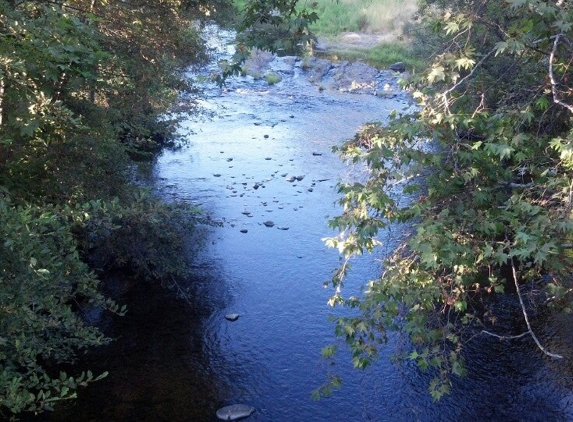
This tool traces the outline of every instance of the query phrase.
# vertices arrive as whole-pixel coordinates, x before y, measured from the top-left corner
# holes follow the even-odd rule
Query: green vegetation
[[[386,69],[395,62],[403,62],[410,71],[415,72],[424,69],[427,64],[420,56],[416,55],[411,46],[405,43],[399,42],[397,43],[380,43],[372,47],[338,47],[335,45],[329,48],[328,57],[333,60],[338,60],[361,61],[380,69]]]
[[[338,149],[343,159],[368,168],[367,180],[339,184],[343,213],[329,222],[341,234],[326,241],[329,246],[337,248],[346,259],[329,283],[336,289],[330,304],[352,309],[357,316],[337,319],[335,332],[347,342],[356,368],[370,366],[388,339],[387,332],[398,331],[406,335],[410,343],[397,358],[415,362],[419,368],[435,375],[429,390],[436,400],[451,389],[451,377],[465,375],[464,345],[482,335],[507,340],[526,338],[550,359],[558,359],[563,351],[552,350],[535,335],[534,320],[552,312],[570,313],[573,308],[570,247],[573,236],[572,204],[573,170],[573,98],[571,61],[573,40],[573,8],[571,2],[539,0],[511,0],[503,2],[427,0],[421,3],[421,23],[414,29],[416,51],[433,53],[427,70],[411,77],[407,84],[420,108],[416,112],[392,114],[389,125],[369,124],[350,141]],[[385,257],[384,273],[364,286],[363,294],[356,297],[344,297],[344,282],[352,256],[378,250],[388,226],[403,222],[404,234],[394,252]],[[500,295],[513,298],[516,305],[514,321],[522,321],[517,332],[504,332],[495,324],[499,316],[492,302]],[[316,394],[329,392],[341,382],[335,377]],[[328,358],[335,350],[331,346],[322,353]]]
[[[313,32],[326,36],[336,36],[343,32],[360,32],[386,34],[393,34],[395,39],[402,35],[402,29],[405,24],[410,22],[417,8],[416,1],[412,0],[342,0],[338,1],[326,0],[318,0],[312,2],[311,6],[320,19],[310,27]]]
[[[411,45],[410,31],[417,8],[417,0],[383,0],[374,2],[369,0],[342,0],[337,2],[328,0],[320,0],[312,3],[312,8],[317,14],[319,19],[309,27],[319,38],[323,38],[331,45],[328,54],[331,59],[338,60],[362,61],[379,68],[385,68],[398,61],[405,63],[408,69],[415,70],[423,68],[425,64],[413,51]],[[343,35],[348,32],[358,32],[367,38],[375,35],[380,39],[376,42],[347,42]]]
[[[269,85],[273,85],[280,82],[281,80],[281,79],[280,75],[274,73],[270,73],[264,76],[266,81]]]

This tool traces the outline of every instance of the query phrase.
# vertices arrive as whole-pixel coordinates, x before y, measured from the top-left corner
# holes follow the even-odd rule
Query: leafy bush
[[[187,258],[201,242],[194,230],[197,222],[209,223],[208,219],[200,218],[197,210],[185,205],[168,205],[142,192],[130,205],[121,205],[118,200],[108,201],[91,201],[81,205],[58,207],[15,206],[7,194],[0,198],[0,219],[3,223],[0,233],[4,242],[0,246],[0,362],[1,375],[0,406],[14,413],[51,409],[57,401],[75,397],[76,389],[105,375],[94,378],[88,371],[73,377],[57,371],[58,364],[73,363],[79,353],[85,353],[89,348],[107,344],[110,340],[103,335],[90,317],[93,310],[105,310],[121,314],[126,311],[101,293],[99,275],[119,270],[142,281],[162,282],[165,286],[178,289],[177,293],[182,295],[186,293],[179,288],[178,281],[189,273]]]
[[[121,271],[142,281],[157,281],[169,285],[188,274],[188,257],[194,255],[202,245],[203,240],[195,229],[198,224],[215,224],[207,216],[202,216],[199,209],[182,203],[170,204],[161,201],[144,191],[140,191],[129,205],[122,205],[118,200],[106,201],[93,201],[67,210],[72,218],[74,233],[79,242],[79,250],[91,267],[104,272]]]
[[[6,408],[13,413],[50,409],[56,401],[74,397],[76,388],[95,379],[90,373],[72,376],[54,370],[53,365],[73,362],[77,354],[90,347],[106,344],[109,340],[96,328],[92,326],[84,309],[92,307],[99,307],[115,312],[121,312],[113,301],[105,298],[98,290],[99,279],[79,257],[76,241],[70,230],[70,226],[58,213],[35,207],[17,207],[11,204],[8,196],[4,195],[0,200],[0,230],[2,241],[0,248],[0,376],[0,408]]]

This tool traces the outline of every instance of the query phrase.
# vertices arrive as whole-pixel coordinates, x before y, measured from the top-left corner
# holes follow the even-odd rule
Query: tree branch
[[[517,335],[499,335],[486,330],[482,330],[481,333],[489,335],[497,338],[500,340],[511,340],[520,338],[530,334],[529,331],[527,331],[521,334]]]
[[[450,88],[443,93],[442,96],[444,97],[444,101],[447,105],[447,100],[446,96],[449,94],[458,87],[464,82],[468,79],[472,77],[475,72],[489,57],[492,54],[497,50],[494,48],[483,57],[482,58],[472,69],[469,74],[464,77],[461,79],[455,84]]]
[[[573,114],[573,106],[566,103],[561,100],[557,88],[557,82],[556,82],[553,70],[553,63],[559,42],[562,34],[557,34],[554,39],[553,46],[549,59],[549,74],[554,102],[568,109]]]
[[[512,258],[511,266],[513,278],[519,300],[520,304],[528,330],[528,332],[531,336],[540,350],[545,354],[551,357],[556,358],[563,358],[563,356],[549,352],[548,350],[543,347],[535,334],[532,329],[530,324],[529,319],[521,294],[516,272],[515,265]]]

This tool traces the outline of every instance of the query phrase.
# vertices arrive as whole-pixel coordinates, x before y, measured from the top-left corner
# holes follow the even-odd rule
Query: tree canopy
[[[570,128],[573,115],[573,5],[567,1],[517,0],[494,2],[485,0],[461,1],[426,0],[421,3],[416,43],[433,54],[429,68],[411,76],[404,82],[419,107],[414,111],[395,111],[387,125],[369,124],[351,140],[338,149],[344,160],[367,167],[367,180],[339,184],[343,213],[329,222],[341,234],[326,241],[346,258],[330,282],[335,289],[331,304],[354,308],[356,317],[338,318],[336,331],[349,345],[357,368],[371,364],[392,329],[407,334],[410,347],[400,358],[412,360],[423,370],[430,369],[436,375],[429,389],[435,399],[450,391],[450,375],[465,375],[463,346],[474,338],[487,335],[507,340],[529,336],[543,354],[558,359],[563,351],[549,350],[535,334],[532,308],[566,312],[572,311],[571,247],[573,232],[572,210],[573,178],[573,136]],[[405,232],[394,252],[385,257],[383,274],[367,284],[361,297],[344,297],[344,278],[354,255],[375,251],[385,237],[385,228],[401,222]],[[498,331],[492,298],[502,294],[514,296],[519,305],[516,317],[523,321],[521,333]],[[328,392],[340,382],[335,378],[322,392]],[[326,348],[324,354],[329,357],[334,348]]]

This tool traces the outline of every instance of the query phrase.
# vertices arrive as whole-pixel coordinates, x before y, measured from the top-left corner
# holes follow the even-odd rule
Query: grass
[[[410,22],[417,9],[418,0],[299,0],[299,7],[304,7],[315,11],[319,17],[319,21],[312,25],[311,29],[320,36],[332,37],[344,32],[361,32],[393,35],[397,38],[401,37],[403,25]],[[248,0],[234,0],[234,4],[239,11],[243,10]]]
[[[327,40],[329,45],[334,46],[328,48],[328,57],[335,60],[360,60],[379,68],[387,68],[390,64],[400,61],[405,63],[408,69],[413,70],[424,67],[424,62],[414,56],[407,37],[404,33],[404,27],[412,24],[417,8],[418,0],[299,0],[299,6],[314,10],[319,15],[319,20],[311,26],[311,30],[320,38]],[[384,41],[377,44],[351,44],[344,42],[343,35],[349,32],[353,32],[372,35],[373,34],[381,35]],[[240,11],[247,0],[235,0],[236,5]]]
[[[326,39],[331,46],[329,50],[329,58],[343,60],[360,60],[379,68],[386,68],[393,63],[400,61],[405,63],[408,69],[413,70],[424,67],[424,63],[420,59],[415,57],[408,41],[408,37],[404,35],[404,27],[412,24],[417,7],[417,0],[305,0],[316,11],[320,19],[310,28],[316,33],[318,37]],[[344,42],[343,35],[349,32],[380,35],[382,41],[374,45],[350,44]]]
[[[335,47],[329,48],[328,52],[325,56],[334,61],[344,60],[353,61],[361,61],[380,69],[387,68],[392,64],[398,62],[403,62],[409,71],[415,71],[423,68],[427,65],[424,61],[414,55],[407,43],[381,43],[375,46],[367,48],[353,47]]]

